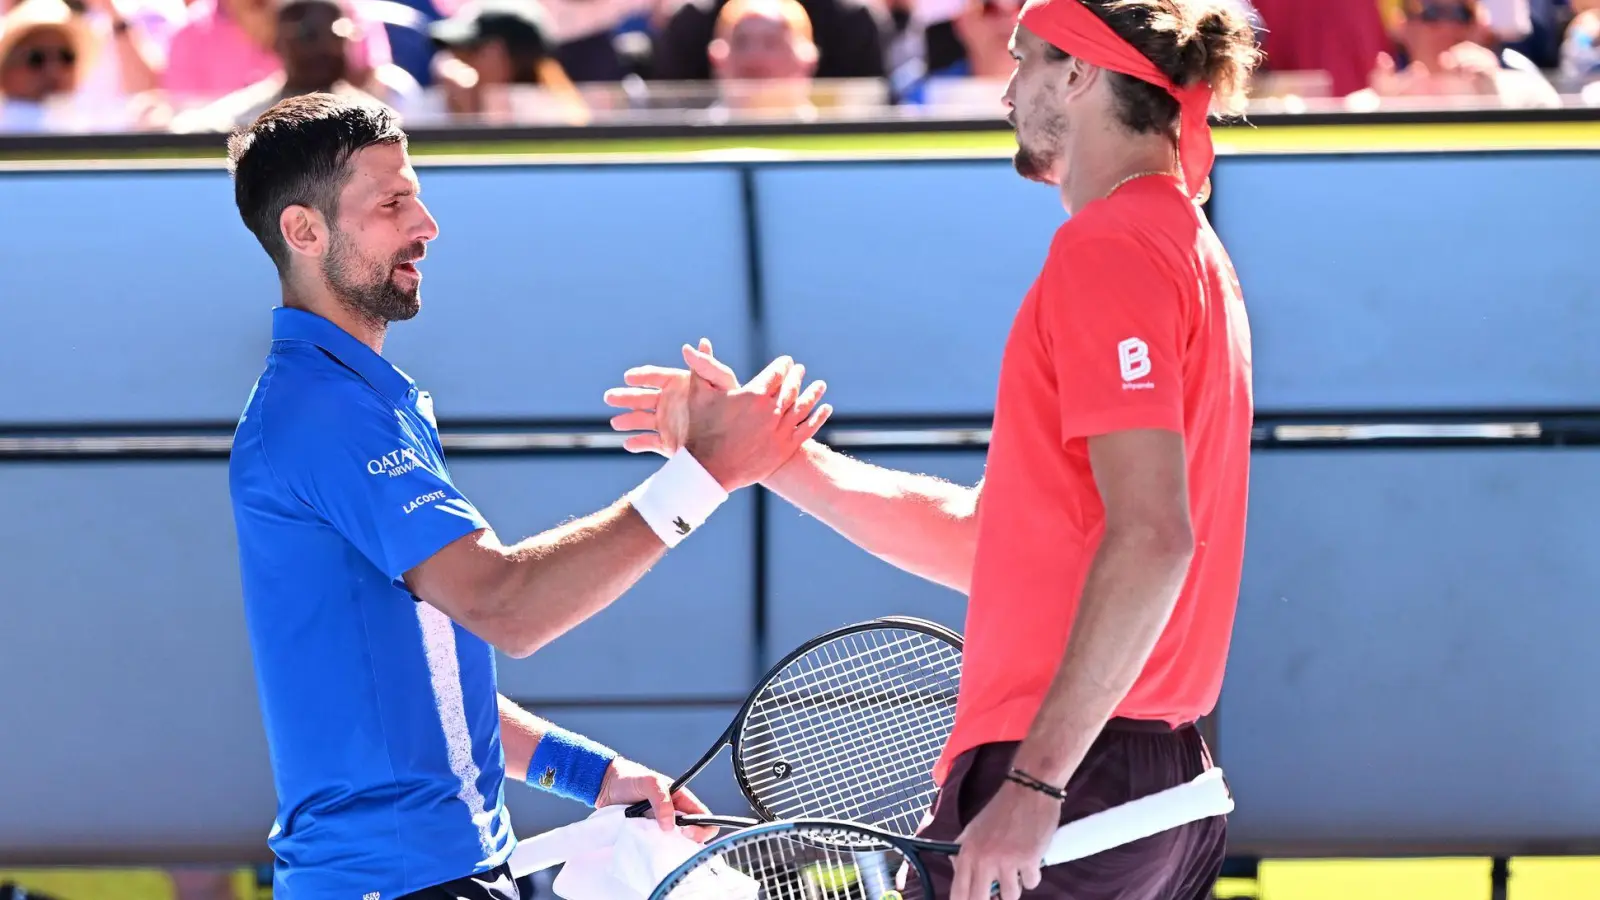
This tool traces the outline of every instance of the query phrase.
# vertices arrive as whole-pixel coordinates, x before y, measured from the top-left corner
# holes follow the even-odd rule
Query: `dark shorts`
[[[523,895],[517,882],[513,879],[508,865],[502,865],[477,875],[468,876],[405,895],[396,900],[522,900]]]
[[[1074,900],[1205,900],[1210,897],[1225,858],[1226,818],[1215,816],[1084,859],[1043,869],[1041,886],[1023,894],[1029,898],[1070,898]],[[1163,723],[1117,719],[1109,723],[1069,782],[1060,820],[1062,824],[1190,780],[1211,767],[1210,754],[1199,731],[1191,725],[1174,731]],[[956,758],[935,803],[932,817],[920,834],[932,840],[953,841],[997,791],[1009,771],[1017,742],[982,744]],[[953,867],[943,854],[924,854],[923,859],[938,897],[948,898]]]

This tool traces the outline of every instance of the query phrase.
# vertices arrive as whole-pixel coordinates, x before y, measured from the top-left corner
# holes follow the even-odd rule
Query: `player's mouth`
[[[419,255],[412,259],[399,262],[394,266],[394,270],[420,279],[420,271],[417,264],[425,257]]]

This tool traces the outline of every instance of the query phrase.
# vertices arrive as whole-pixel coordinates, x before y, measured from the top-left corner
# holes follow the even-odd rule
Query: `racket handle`
[[[689,827],[698,826],[713,826],[719,828],[743,828],[761,824],[760,820],[746,817],[735,817],[706,814],[695,815],[679,813],[675,817],[676,825]],[[641,801],[623,811],[626,817],[635,818],[654,817],[648,801]]]
[[[1235,806],[1220,768],[1213,767],[1191,781],[1091,815],[1063,826],[1056,831],[1047,847],[1043,862],[1047,866],[1085,858],[1199,820],[1230,813]]]

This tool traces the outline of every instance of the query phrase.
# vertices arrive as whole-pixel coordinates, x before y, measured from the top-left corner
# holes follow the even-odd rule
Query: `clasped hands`
[[[682,346],[686,369],[645,365],[629,369],[624,376],[626,387],[613,388],[604,394],[606,404],[629,410],[610,419],[613,430],[632,433],[623,444],[631,453],[656,452],[669,457],[683,447],[729,492],[762,481],[778,469],[828,421],[833,407],[820,402],[827,385],[819,380],[802,387],[806,367],[783,355],[742,386],[731,368],[713,356],[710,340],[702,338],[698,347]]]

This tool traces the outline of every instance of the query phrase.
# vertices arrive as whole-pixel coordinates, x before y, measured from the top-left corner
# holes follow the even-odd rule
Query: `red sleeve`
[[[1187,317],[1183,292],[1150,252],[1127,238],[1107,237],[1082,240],[1061,239],[1053,246],[1041,295],[1040,321],[1050,352],[1059,390],[1062,442],[1121,430],[1153,428],[1184,432],[1183,354],[1187,343]]]

